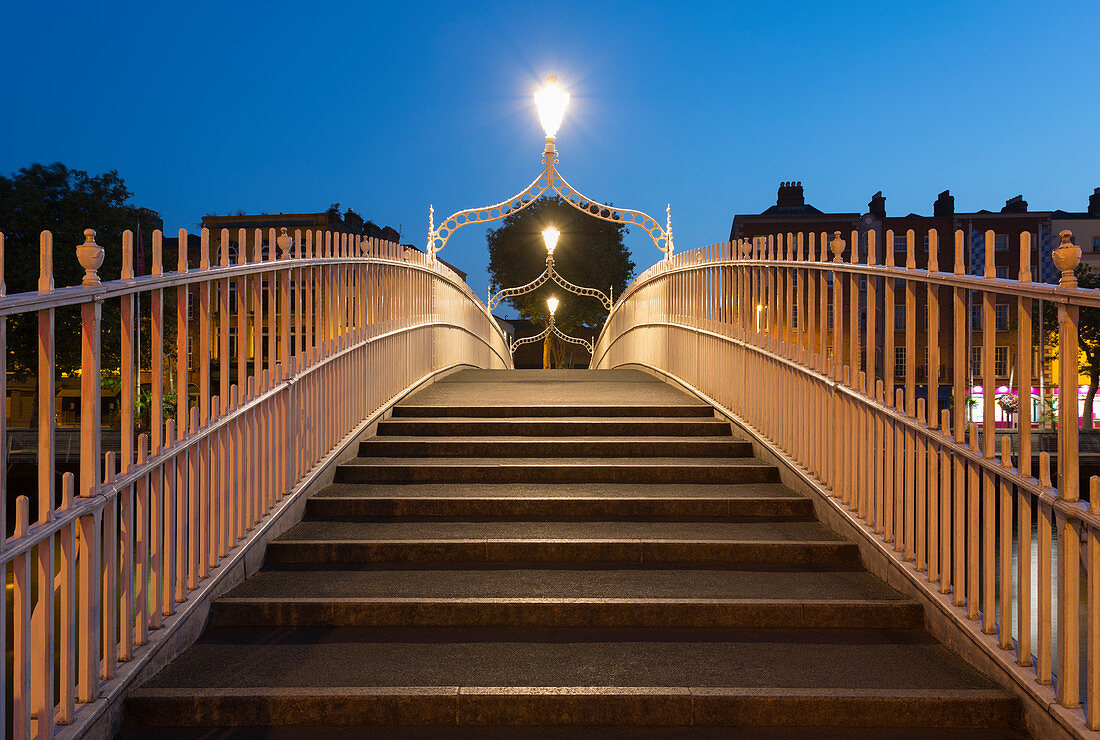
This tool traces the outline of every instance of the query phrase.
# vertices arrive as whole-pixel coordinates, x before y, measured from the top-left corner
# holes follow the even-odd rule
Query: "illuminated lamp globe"
[[[552,225],[541,232],[543,237],[547,252],[552,256],[561,233]]]
[[[550,314],[554,315],[558,306],[559,302],[556,297],[551,297],[547,299],[547,304]]]
[[[569,102],[569,94],[564,91],[555,76],[551,75],[544,86],[535,93],[535,103],[538,108],[540,120],[546,136],[549,140],[555,138],[557,131],[561,124],[564,112]]]

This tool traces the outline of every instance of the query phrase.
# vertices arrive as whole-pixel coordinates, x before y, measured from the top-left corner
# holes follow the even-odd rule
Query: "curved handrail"
[[[1078,408],[1074,403],[1059,404],[1057,480],[1046,452],[1034,464],[1031,423],[1019,424],[1015,443],[996,429],[993,398],[1001,371],[989,360],[970,378],[969,326],[981,333],[983,350],[1005,341],[1018,341],[1018,351],[1007,359],[1016,377],[1031,379],[1034,316],[1033,301],[1042,300],[1058,315],[1058,384],[1077,393],[1079,309],[1100,307],[1100,291],[1078,288],[1072,272],[1080,254],[1066,231],[1053,253],[1061,284],[1032,283],[1030,234],[1019,237],[1020,280],[996,278],[994,232],[985,233],[985,265],[981,275],[967,274],[968,237],[957,231],[950,272],[939,270],[938,234],[930,230],[927,264],[917,269],[913,230],[906,233],[905,265],[895,265],[893,233],[887,230],[885,265],[875,258],[876,232],[825,235],[779,234],[752,242],[741,240],[683,253],[644,272],[619,298],[596,342],[592,368],[643,366],[683,384],[722,409],[822,495],[966,634],[1003,668],[1003,681],[1036,700],[1035,707],[1056,707],[1051,716],[1078,734],[1100,728],[1100,674],[1078,675],[1082,647],[1100,659],[1100,638],[1090,626],[1087,647],[1078,628],[1079,576],[1089,579],[1090,594],[1100,589],[1100,477],[1089,480],[1089,502],[1079,500]],[[936,378],[948,364],[956,406],[949,409],[934,393],[920,398],[917,376]],[[987,402],[973,415],[963,403],[975,384],[990,390]],[[1020,393],[1016,418],[1030,419],[1031,393]],[[1087,624],[1100,621],[1100,601],[1089,598]],[[968,292],[978,291],[979,314],[971,314]],[[920,329],[920,303],[929,307],[928,324]],[[1023,680],[1019,666],[1029,666],[1035,680]],[[843,257],[847,245],[860,244],[851,260]],[[880,317],[879,299],[894,310]],[[927,360],[919,364],[921,345],[928,345]]]

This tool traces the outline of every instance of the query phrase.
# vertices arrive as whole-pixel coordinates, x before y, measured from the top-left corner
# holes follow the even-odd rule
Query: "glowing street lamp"
[[[539,112],[539,117],[547,139],[554,139],[562,121],[565,109],[568,104],[570,97],[561,86],[555,76],[551,75],[544,86],[535,93],[534,99]]]
[[[542,341],[548,342],[550,337],[555,335],[563,341],[583,346],[591,354],[593,350],[592,342],[565,334],[557,327],[555,314],[559,304],[559,299],[552,295],[546,301],[549,312],[549,319],[546,327],[543,331],[536,335],[515,340],[510,346],[510,350],[513,355],[518,347],[524,344]]]
[[[561,233],[553,226],[549,226],[541,232],[543,237],[547,252],[545,269],[540,275],[526,285],[504,289],[493,295],[490,287],[490,292],[488,296],[487,306],[491,311],[504,298],[514,297],[528,293],[538,288],[548,281],[553,281],[566,290],[577,295],[597,298],[607,310],[611,310],[613,304],[611,296],[596,289],[574,285],[556,272],[554,266],[554,252]],[[557,306],[557,298],[553,304]]]
[[[543,237],[548,255],[552,256],[560,235],[560,232],[552,226],[549,226],[541,232]]]
[[[558,156],[555,139],[570,98],[555,76],[549,76],[544,86],[535,93],[534,99],[546,138],[542,158],[542,169],[538,176],[523,190],[508,199],[492,205],[461,210],[450,215],[437,227],[435,223],[434,207],[430,206],[426,251],[431,259],[445,246],[453,233],[464,226],[489,222],[505,218],[527,207],[548,191],[554,191],[568,205],[590,216],[609,222],[639,228],[648,236],[667,259],[671,259],[674,250],[670,206],[666,207],[666,217],[664,227],[654,218],[641,211],[602,204],[586,196],[570,185],[558,170]],[[552,254],[553,247],[548,245],[548,251]]]

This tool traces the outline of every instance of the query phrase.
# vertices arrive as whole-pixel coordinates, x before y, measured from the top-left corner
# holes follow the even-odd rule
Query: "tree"
[[[31,164],[8,177],[0,176],[0,229],[5,235],[5,281],[9,294],[38,290],[40,233],[47,229],[53,233],[53,271],[55,286],[62,287],[80,284],[84,272],[75,256],[75,247],[84,242],[83,230],[90,227],[96,231],[96,240],[105,250],[105,260],[98,272],[102,280],[118,279],[121,273],[121,237],[124,230],[135,229],[140,220],[144,234],[149,235],[155,227],[149,212],[143,212],[129,203],[131,193],[115,170],[96,176],[55,163],[51,165]],[[8,318],[8,369],[16,378],[25,378],[37,370],[37,319],[32,313]],[[78,310],[58,310],[56,314],[55,345],[57,373],[70,373],[80,368],[80,319]],[[103,367],[118,367],[118,334],[117,302],[108,302],[104,307]]]
[[[1089,376],[1089,388],[1085,397],[1083,415],[1083,429],[1093,429],[1092,417],[1095,397],[1100,386],[1100,308],[1080,307],[1078,331],[1081,355],[1079,372]],[[1045,304],[1043,320],[1043,332],[1047,340],[1047,345],[1055,350],[1049,359],[1056,359],[1059,339],[1058,316],[1057,305],[1052,301]],[[1100,276],[1093,273],[1089,265],[1081,262],[1074,271],[1079,287],[1093,289],[1100,288]],[[1076,388],[1059,390],[1063,397],[1072,398],[1076,396]]]
[[[604,221],[580,212],[558,197],[539,199],[524,209],[506,216],[499,228],[487,230],[489,257],[490,288],[494,293],[502,288],[522,286],[535,278],[545,269],[546,251],[541,231],[552,224],[561,234],[554,255],[555,271],[574,284],[620,295],[633,277],[635,266],[623,242],[627,230],[624,225]],[[546,299],[554,294],[562,301],[556,313],[556,323],[562,331],[568,333],[582,327],[598,327],[606,320],[607,312],[598,299],[573,295],[549,281],[532,292],[509,299],[509,303],[525,318],[544,322],[548,321]]]

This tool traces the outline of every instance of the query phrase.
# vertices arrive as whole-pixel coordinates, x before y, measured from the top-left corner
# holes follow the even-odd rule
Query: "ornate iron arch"
[[[514,355],[516,348],[524,344],[537,342],[552,334],[557,336],[564,341],[580,345],[586,348],[591,355],[593,351],[593,347],[592,343],[580,338],[570,336],[562,332],[556,325],[554,314],[551,313],[548,325],[543,331],[536,335],[530,337],[526,337],[513,341],[510,347],[510,352]]]
[[[542,159],[543,169],[529,186],[512,197],[494,205],[462,210],[449,215],[437,229],[434,222],[434,206],[430,206],[427,251],[431,257],[444,248],[452,233],[465,226],[499,220],[528,206],[549,190],[553,190],[567,203],[583,213],[610,222],[639,227],[647,233],[657,248],[663,252],[666,259],[671,259],[674,250],[670,206],[666,206],[666,224],[664,228],[652,217],[642,211],[605,205],[585,196],[567,182],[557,170],[557,154],[553,138],[547,137]]]

